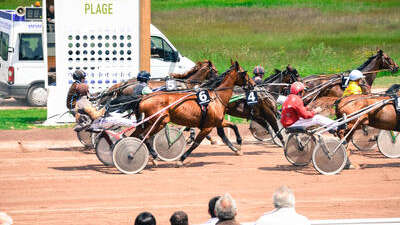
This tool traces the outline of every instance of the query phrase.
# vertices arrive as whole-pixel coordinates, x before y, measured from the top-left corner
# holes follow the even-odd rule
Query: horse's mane
[[[201,86],[204,87],[205,87],[213,89],[217,88],[222,82],[226,76],[233,68],[233,66],[230,67],[230,68],[220,75],[215,77],[215,78],[209,80]]]
[[[371,61],[375,59],[380,53],[378,53],[368,58],[367,61],[365,61],[362,65],[357,68],[357,70],[360,70],[361,71],[371,63]]]

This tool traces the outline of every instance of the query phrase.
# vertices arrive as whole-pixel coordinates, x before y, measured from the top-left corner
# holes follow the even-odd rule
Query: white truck
[[[42,8],[35,7],[19,8],[19,13],[15,10],[0,10],[0,96],[5,97],[13,97],[19,99],[25,99],[31,106],[45,106],[47,102],[47,89],[48,85],[54,85],[55,67],[55,51],[54,24],[46,24],[46,19],[42,17]],[[151,24],[151,56],[150,67],[152,78],[162,78],[171,73],[184,73],[195,65],[191,60],[181,55],[163,33]]]

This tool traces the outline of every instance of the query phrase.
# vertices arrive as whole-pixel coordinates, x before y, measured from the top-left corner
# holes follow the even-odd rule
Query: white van
[[[20,16],[16,14],[15,10],[0,10],[0,38],[1,42],[0,47],[0,95],[22,99],[26,99],[31,106],[44,106],[47,102],[47,78],[50,85],[54,82],[55,68],[55,43],[54,32],[54,27],[47,26],[43,29],[43,22],[41,18],[42,12],[42,8],[26,8],[25,16]],[[168,39],[155,26],[151,25],[151,52],[150,71],[153,79],[162,78],[167,76],[171,73],[183,73],[187,71],[195,65],[191,60],[181,55]],[[41,39],[46,32],[47,46],[47,51],[42,47],[45,40]],[[43,60],[47,58],[47,63]],[[48,74],[52,74],[51,78]]]
[[[42,106],[46,104],[47,96],[47,92],[45,88],[45,79],[47,79],[47,71],[44,58],[42,35],[43,29],[42,22],[38,20],[34,21],[27,21],[24,16],[18,16],[14,10],[0,10],[0,33],[1,41],[0,50],[1,54],[0,59],[0,94],[7,97],[12,97],[26,99],[28,103],[34,106]],[[41,7],[37,8],[40,12],[36,12],[41,14]]]

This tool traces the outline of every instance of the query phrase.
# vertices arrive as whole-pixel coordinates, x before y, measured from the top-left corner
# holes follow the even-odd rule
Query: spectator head
[[[0,212],[0,225],[9,225],[13,224],[13,221],[11,217],[4,212]]]
[[[52,13],[54,13],[54,5],[50,4],[48,10]]]
[[[217,217],[215,213],[215,206],[217,201],[220,197],[221,196],[216,196],[211,199],[210,200],[208,206],[208,211],[211,217],[213,218]]]
[[[136,217],[135,221],[135,225],[156,225],[156,221],[154,216],[151,213],[147,212],[142,212]]]
[[[232,197],[229,193],[226,193],[226,194],[218,199],[215,206],[215,213],[219,220],[229,220],[234,219],[237,213],[237,209],[235,200]]]
[[[286,186],[282,186],[278,188],[273,195],[273,203],[275,208],[293,208],[295,205],[295,198],[293,192]]]
[[[170,218],[170,224],[173,225],[188,225],[188,216],[185,212],[181,211],[176,211],[178,212],[173,213],[171,217]]]

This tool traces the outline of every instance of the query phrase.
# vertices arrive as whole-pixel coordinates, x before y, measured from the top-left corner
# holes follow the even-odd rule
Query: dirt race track
[[[207,203],[212,196],[230,192],[237,201],[239,211],[237,220],[241,222],[254,221],[265,212],[272,209],[272,192],[279,186],[285,184],[295,190],[297,211],[313,219],[366,218],[400,217],[400,159],[386,159],[376,151],[357,153],[354,161],[363,164],[364,169],[343,171],[340,175],[326,176],[317,174],[313,167],[299,168],[290,165],[283,155],[282,149],[256,141],[250,137],[245,127],[241,127],[242,133],[247,135],[243,146],[244,156],[236,156],[226,147],[222,145],[212,146],[206,143],[196,150],[184,168],[175,168],[173,163],[160,163],[158,168],[147,167],[140,175],[123,175],[116,169],[103,166],[92,152],[81,148],[71,128],[61,129],[37,129],[25,131],[2,131],[0,142],[0,210],[6,212],[13,217],[15,224],[132,224],[137,214],[143,211],[150,211],[156,216],[158,224],[169,224],[168,218],[175,210],[183,210],[188,213],[191,225],[207,221]],[[17,145],[17,140],[21,140],[22,145]]]

